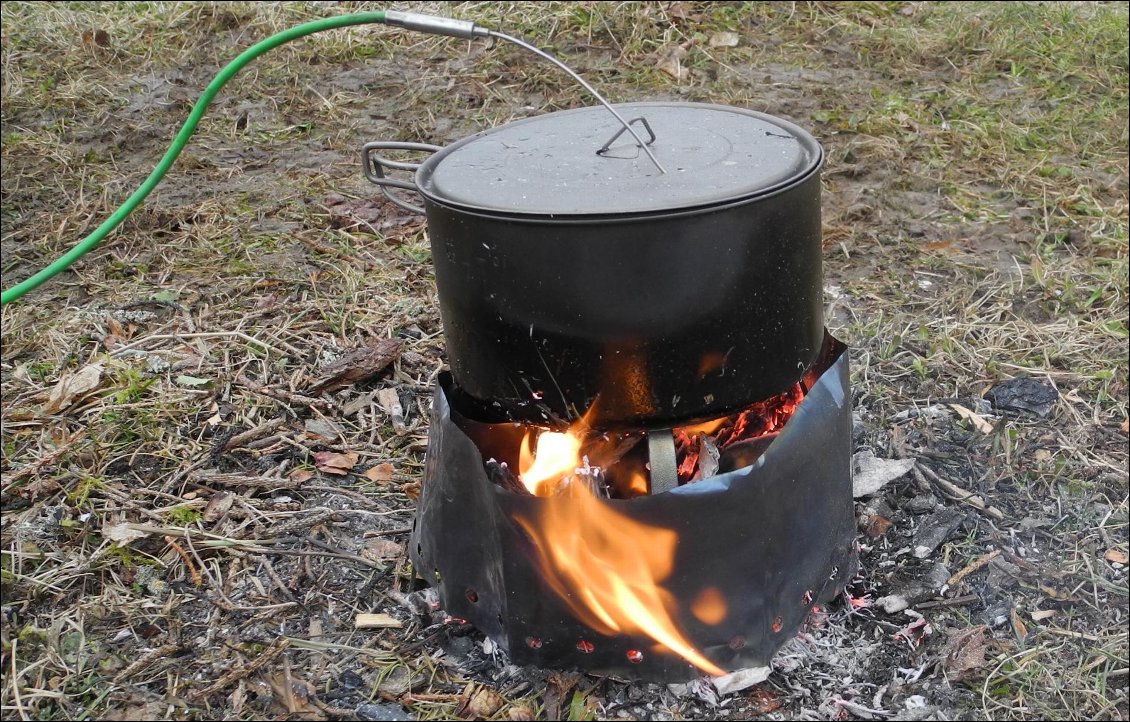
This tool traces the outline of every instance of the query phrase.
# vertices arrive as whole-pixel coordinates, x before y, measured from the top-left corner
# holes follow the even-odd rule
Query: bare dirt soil
[[[446,359],[426,231],[422,220],[385,201],[360,177],[358,147],[377,138],[445,144],[512,119],[591,103],[567,77],[511,47],[414,35],[384,27],[334,31],[288,45],[263,58],[227,85],[164,183],[106,242],[58,278],[2,310],[2,715],[24,719],[1126,719],[1128,715],[1128,526],[1127,5],[1119,3],[506,3],[409,3],[413,9],[474,19],[551,49],[614,101],[670,99],[730,104],[776,114],[807,128],[823,143],[826,324],[851,346],[857,473],[886,483],[856,500],[862,568],[844,596],[822,609],[778,655],[765,682],[723,695],[708,681],[671,687],[574,672],[514,667],[473,628],[425,608],[404,547],[419,491],[433,384]],[[2,270],[5,289],[54,259],[104,219],[148,175],[212,74],[249,44],[303,20],[376,7],[363,3],[10,3],[2,5]],[[384,343],[352,377],[332,376],[352,351]],[[394,426],[385,389],[395,390],[406,425]],[[378,628],[354,629],[360,613],[388,614]]]

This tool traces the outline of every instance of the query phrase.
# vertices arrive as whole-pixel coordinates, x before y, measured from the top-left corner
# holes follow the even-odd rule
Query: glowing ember
[[[617,513],[613,506],[596,498],[586,485],[571,485],[568,494],[544,501],[537,518],[514,517],[532,541],[543,578],[582,623],[604,636],[647,635],[707,673],[717,676],[725,673],[698,652],[683,635],[672,618],[676,610],[675,598],[659,584],[672,572],[677,535],[674,530],[640,523]]]
[[[699,470],[699,433],[709,435],[714,446],[719,452],[733,444],[774,433],[782,429],[804,396],[804,387],[798,383],[783,393],[751,405],[736,415],[689,426],[679,427],[673,430],[678,456],[678,477],[681,484],[694,480]]]

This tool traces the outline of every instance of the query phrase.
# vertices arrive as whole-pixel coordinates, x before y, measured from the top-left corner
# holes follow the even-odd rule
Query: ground
[[[677,689],[560,671],[515,668],[485,651],[478,631],[412,611],[413,574],[403,551],[426,450],[427,404],[445,353],[425,229],[419,219],[378,198],[357,167],[360,144],[377,139],[448,143],[499,122],[592,102],[566,76],[510,47],[416,35],[378,26],[330,32],[288,45],[259,60],[224,89],[163,184],[103,245],[48,284],[3,309],[2,709],[5,718],[54,719],[742,718],[1127,719],[1128,707],[1127,5],[1120,3],[537,3],[405,4],[498,27],[558,54],[614,101],[669,99],[730,104],[780,115],[812,131],[827,151],[823,190],[827,325],[850,345],[859,468],[902,460],[905,473],[858,502],[862,569],[846,596],[830,604],[776,658],[767,681],[719,698],[706,683]],[[117,207],[155,165],[201,90],[220,66],[254,41],[302,21],[372,7],[358,3],[9,3],[2,5],[3,287],[54,260]],[[319,390],[327,366],[354,349],[389,338],[401,340],[388,366],[369,378]],[[1016,410],[1000,383],[1033,378],[1052,399],[1045,409]],[[387,613],[398,626],[354,630],[357,613]],[[383,388],[396,390],[407,426],[394,430]]]

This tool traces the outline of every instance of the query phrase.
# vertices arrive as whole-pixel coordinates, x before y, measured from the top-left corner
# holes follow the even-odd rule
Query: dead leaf
[[[735,47],[739,45],[740,37],[737,32],[727,31],[721,31],[713,34],[707,43],[712,47]]]
[[[948,677],[955,682],[969,677],[975,671],[985,665],[985,639],[986,625],[977,625],[956,632],[950,636],[943,650],[942,663]]]
[[[389,628],[394,628],[398,629],[403,627],[402,623],[390,615],[383,613],[361,613],[356,615],[355,620],[355,629],[362,629]]]
[[[1031,612],[1030,616],[1034,622],[1040,622],[1055,615],[1055,610],[1040,610]]]
[[[1120,426],[1120,430],[1125,434],[1130,434],[1130,418],[1123,420]]]
[[[664,50],[657,63],[657,68],[661,71],[677,80],[681,81],[689,78],[690,70],[682,66],[681,61],[687,54],[686,48],[681,45],[673,45]]]
[[[95,29],[93,30],[87,30],[83,32],[81,37],[82,43],[88,47],[95,46],[103,48],[107,48],[111,45],[109,32],[102,29]]]
[[[47,477],[40,477],[33,480],[21,487],[16,487],[15,492],[19,495],[32,501],[40,497],[45,497],[56,492],[61,488],[57,480]]]
[[[419,483],[415,482],[410,482],[401,485],[400,490],[411,500],[415,501],[419,498],[421,489]]]
[[[669,17],[676,19],[689,20],[696,23],[702,20],[702,13],[694,12],[688,7],[686,3],[680,2],[675,2],[668,7],[666,12]]]
[[[513,722],[529,722],[536,719],[534,712],[530,707],[522,703],[515,703],[507,710],[507,718]]]
[[[234,501],[234,495],[229,492],[220,491],[212,495],[202,513],[205,521],[213,522],[225,515],[230,509]]]
[[[61,379],[52,390],[47,402],[44,407],[44,412],[48,414],[58,413],[80,401],[100,386],[104,367],[100,364],[90,364],[76,372]]]
[[[308,469],[304,468],[295,468],[288,474],[288,478],[293,481],[301,483],[309,480],[314,477],[314,473]]]
[[[983,434],[988,434],[992,433],[994,429],[993,425],[986,420],[981,416],[969,409],[959,404],[951,403],[949,405],[959,416],[968,420]]]
[[[374,538],[367,541],[361,551],[361,555],[367,558],[375,561],[379,560],[394,559],[402,555],[404,549],[403,545],[387,539],[378,538]]]
[[[1023,642],[1028,636],[1028,632],[1026,626],[1020,617],[1015,607],[1012,607],[1009,614],[1014,632],[1019,640]]]
[[[357,464],[359,457],[356,453],[351,452],[343,453],[324,451],[314,453],[314,459],[316,468],[324,473],[336,475],[346,475]]]
[[[889,530],[892,525],[892,520],[877,514],[870,518],[866,532],[873,539],[883,536]]]
[[[121,545],[127,545],[133,541],[148,536],[146,532],[139,531],[132,528],[130,524],[126,523],[115,523],[117,524],[103,525],[101,532],[101,536],[105,539],[115,542]]]
[[[1103,557],[1110,562],[1125,565],[1130,564],[1130,556],[1128,556],[1127,552],[1114,548],[1112,548],[1107,550]]]
[[[367,469],[364,473],[365,477],[376,483],[386,483],[391,480],[394,472],[393,466],[388,463],[381,463]]]
[[[461,695],[456,711],[457,716],[467,719],[485,719],[495,714],[505,703],[501,696],[492,689],[486,686],[480,686],[476,689],[473,684],[468,684]]]
[[[562,706],[568,695],[580,680],[580,676],[575,673],[558,672],[551,674],[547,677],[547,684],[544,695],[543,701],[545,708],[545,719],[562,719]]]

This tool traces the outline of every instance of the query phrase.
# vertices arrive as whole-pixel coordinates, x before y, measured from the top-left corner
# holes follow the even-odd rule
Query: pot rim
[[[706,103],[653,101],[647,102],[616,104],[636,109],[673,106],[741,112],[779,125],[800,138],[809,138],[816,152],[810,166],[802,173],[749,193],[711,202],[665,210],[602,214],[562,214],[516,211],[508,212],[489,207],[453,201],[434,192],[426,182],[437,166],[453,152],[490,134],[497,129],[535,122],[549,115],[591,111],[591,107],[577,108],[525,118],[470,135],[442,148],[422,162],[416,170],[414,178],[415,189],[425,200],[425,205],[436,204],[452,211],[483,218],[532,223],[556,223],[568,225],[586,225],[673,219],[724,210],[764,199],[769,199],[803,183],[822,169],[826,156],[823,146],[807,131],[788,120],[764,113],[734,106]]]
[[[812,168],[805,174],[767,191],[731,200],[718,204],[711,204],[668,211],[607,215],[565,215],[518,213],[508,214],[497,211],[463,206],[442,200],[427,192],[419,190],[425,201],[425,207],[438,206],[452,212],[467,216],[489,220],[528,224],[548,224],[568,226],[581,226],[640,223],[661,220],[672,220],[726,211],[755,202],[770,200],[806,183],[812,176],[820,174],[826,155],[821,147],[820,156]]]

